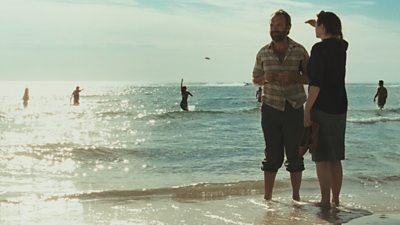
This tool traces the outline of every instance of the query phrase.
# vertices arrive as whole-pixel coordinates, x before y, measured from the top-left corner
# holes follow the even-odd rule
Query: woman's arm
[[[311,123],[310,112],[318,96],[320,91],[320,87],[316,86],[310,86],[310,87],[307,100],[305,105],[304,116],[304,126],[306,127],[311,126]]]

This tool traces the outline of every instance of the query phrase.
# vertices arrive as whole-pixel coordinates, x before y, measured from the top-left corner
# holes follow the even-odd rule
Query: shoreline
[[[27,196],[19,201],[0,202],[0,224],[6,224],[11,221],[23,223],[39,223],[49,225],[53,223],[56,217],[71,220],[71,224],[97,224],[98,219],[110,223],[114,221],[137,224],[208,224],[212,225],[233,224],[250,225],[254,224],[275,225],[306,225],[310,224],[323,225],[334,224],[365,225],[391,225],[400,224],[400,211],[397,205],[397,196],[388,195],[373,187],[369,187],[354,180],[345,183],[342,198],[342,205],[334,208],[324,209],[315,205],[319,198],[318,188],[315,179],[303,184],[302,201],[298,202],[292,200],[290,196],[291,190],[286,182],[278,182],[272,201],[264,201],[262,193],[255,191],[239,191],[250,187],[253,182],[244,182],[233,184],[203,184],[187,187],[171,189],[161,189],[145,191],[145,195],[123,191],[107,191],[99,193],[88,193],[78,196],[62,196],[52,199],[45,198],[39,199]],[[257,190],[262,183],[257,180]],[[397,184],[391,188],[391,192],[395,191]]]

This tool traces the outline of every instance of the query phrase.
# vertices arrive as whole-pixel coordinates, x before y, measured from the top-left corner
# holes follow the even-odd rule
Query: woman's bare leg
[[[331,179],[332,197],[332,201],[335,205],[339,205],[339,197],[342,185],[343,174],[342,170],[342,166],[341,161],[332,161],[334,162],[330,162],[331,166],[331,174],[332,172]]]
[[[320,162],[316,162],[316,170],[321,192],[321,200],[319,204],[320,206],[325,207],[330,207],[330,201],[331,181],[331,175],[330,162],[328,161],[324,161]]]

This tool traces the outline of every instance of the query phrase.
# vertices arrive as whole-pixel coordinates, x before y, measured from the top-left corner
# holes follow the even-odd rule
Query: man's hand
[[[263,75],[265,76],[265,80],[268,82],[270,82],[274,80],[278,77],[278,74],[273,72],[267,72]]]

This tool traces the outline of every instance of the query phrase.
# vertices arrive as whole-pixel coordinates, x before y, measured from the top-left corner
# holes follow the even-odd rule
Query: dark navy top
[[[316,86],[320,88],[319,94],[313,106],[315,108],[327,113],[336,114],[342,114],[347,112],[348,103],[345,85],[346,61],[346,52],[349,44],[344,40],[333,38],[329,39],[325,39],[315,44],[312,48],[310,58],[307,67],[309,79],[309,86]]]

